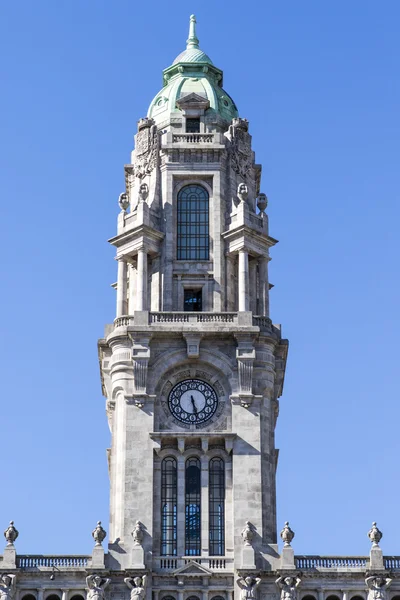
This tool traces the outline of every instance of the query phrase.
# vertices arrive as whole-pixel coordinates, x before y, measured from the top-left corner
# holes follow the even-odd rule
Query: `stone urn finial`
[[[103,541],[107,535],[105,530],[104,529],[101,525],[101,521],[98,521],[96,526],[94,530],[92,532],[92,537],[94,538],[95,542],[95,546],[101,546]]]
[[[263,193],[260,193],[257,198],[257,206],[260,211],[261,215],[263,215],[268,205],[268,200],[267,196]]]
[[[13,546],[15,541],[17,538],[19,534],[18,530],[14,527],[14,521],[10,521],[8,528],[4,531],[4,535],[8,546]]]
[[[251,546],[255,533],[255,529],[253,525],[248,521],[246,521],[245,526],[241,533],[241,534],[243,540],[244,546]]]
[[[144,528],[141,522],[140,521],[136,521],[135,526],[132,532],[133,539],[135,545],[142,545],[143,541],[144,533]]]
[[[122,212],[123,210],[125,213],[129,205],[129,201],[127,193],[124,192],[119,195],[118,202],[119,206]]]
[[[280,536],[284,543],[284,547],[289,547],[291,544],[291,542],[295,536],[295,534],[293,530],[289,527],[289,522],[285,522],[285,523],[284,527],[280,533]]]
[[[378,528],[376,522],[372,522],[372,528],[369,530],[368,535],[369,538],[372,543],[372,546],[378,546],[383,534],[382,533]]]

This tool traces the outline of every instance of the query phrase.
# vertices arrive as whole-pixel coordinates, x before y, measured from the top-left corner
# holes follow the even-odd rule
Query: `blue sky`
[[[21,0],[0,5],[0,46],[2,82],[0,159],[2,288],[0,300],[2,319],[0,355],[2,381],[0,526],[4,528],[12,517],[21,533],[16,546],[20,553],[89,553],[93,545],[90,533],[99,518],[108,530],[108,479],[105,450],[110,440],[100,388],[96,342],[115,315],[115,297],[110,285],[117,279],[113,251],[105,241],[116,233],[117,199],[123,188],[123,165],[129,161],[137,120],[145,115],[149,102],[161,87],[161,72],[185,46],[189,14],[196,13],[201,47],[224,72],[225,88],[236,102],[241,116],[249,119],[257,161],[263,164],[262,190],[269,195],[270,233],[281,241],[273,250],[271,316],[290,340],[289,360],[277,431],[280,454],[278,473],[278,526],[288,519],[296,533],[293,545],[298,554],[367,554],[370,545],[366,533],[374,519],[385,534],[381,543],[385,554],[400,554],[399,479],[399,294],[398,269],[400,86],[398,73],[400,4],[396,1],[320,0],[216,3],[206,0],[183,3],[76,0],[54,2]]]

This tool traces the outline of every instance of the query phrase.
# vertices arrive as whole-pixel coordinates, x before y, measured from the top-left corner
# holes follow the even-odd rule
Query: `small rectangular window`
[[[186,132],[189,133],[199,133],[200,131],[200,119],[198,118],[187,118],[186,121]]]
[[[191,311],[202,312],[202,290],[184,289],[184,311],[187,312]]]

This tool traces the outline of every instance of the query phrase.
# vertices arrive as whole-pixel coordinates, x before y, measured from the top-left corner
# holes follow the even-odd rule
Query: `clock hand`
[[[192,395],[191,396],[191,401],[193,406],[193,410],[196,415],[198,411],[197,412],[197,408],[195,402],[195,401]]]

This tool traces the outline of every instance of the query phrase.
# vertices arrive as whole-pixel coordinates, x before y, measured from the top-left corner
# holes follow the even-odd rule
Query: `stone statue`
[[[145,202],[149,194],[149,189],[147,184],[146,183],[142,183],[139,188],[139,190],[138,194],[139,198],[138,203],[140,203]]]
[[[386,591],[392,583],[392,579],[386,577],[382,577],[373,575],[366,578],[365,581],[366,584],[369,589],[368,596],[368,600],[386,600],[387,596],[387,592]]]
[[[240,577],[236,580],[238,585],[241,589],[240,596],[240,600],[255,600],[256,596],[256,591],[259,586],[261,582],[261,578],[257,578],[253,579],[253,578],[249,576],[245,578]]]
[[[239,184],[237,190],[237,196],[240,202],[246,202],[246,201],[248,197],[248,188],[246,184],[242,182],[242,183]]]
[[[265,193],[260,193],[257,198],[257,206],[260,211],[261,216],[263,216],[266,209],[268,205],[268,199]]]
[[[8,547],[9,546],[13,546],[13,545],[19,534],[19,533],[14,526],[14,521],[10,521],[9,527],[4,531],[4,535],[6,539]]]
[[[0,600],[12,600],[14,596],[16,587],[16,575],[3,574],[0,578]]]
[[[120,194],[118,199],[118,203],[122,211],[126,212],[127,209],[129,205],[129,201],[127,193],[126,194],[125,192]]]
[[[133,538],[135,546],[136,545],[142,545],[144,533],[144,528],[140,521],[136,521],[135,527],[132,533]]]
[[[280,533],[280,536],[284,543],[284,546],[289,547],[295,535],[293,531],[289,526],[289,522],[285,522],[285,523],[284,527]]]
[[[92,537],[94,538],[96,547],[97,546],[101,546],[103,541],[107,535],[105,530],[104,529],[101,525],[101,521],[98,521],[97,524],[96,528],[92,531]]]
[[[87,576],[86,580],[88,591],[87,596],[87,600],[104,600],[105,596],[105,591],[106,587],[110,584],[111,579],[107,578],[103,579],[100,575],[95,574]]]
[[[368,535],[369,538],[372,543],[373,546],[378,546],[380,541],[382,537],[382,533],[378,528],[376,522],[372,522],[372,528],[369,530]]]
[[[131,590],[130,597],[131,600],[144,600],[146,594],[147,580],[147,576],[145,575],[141,577],[125,578],[124,581],[130,590]]]
[[[276,584],[281,591],[281,600],[297,600],[297,589],[301,583],[301,579],[299,576],[295,577],[281,577],[276,580]]]
[[[242,538],[245,546],[250,546],[252,545],[252,541],[254,537],[255,531],[254,526],[248,521],[247,520],[244,528],[241,533]]]

